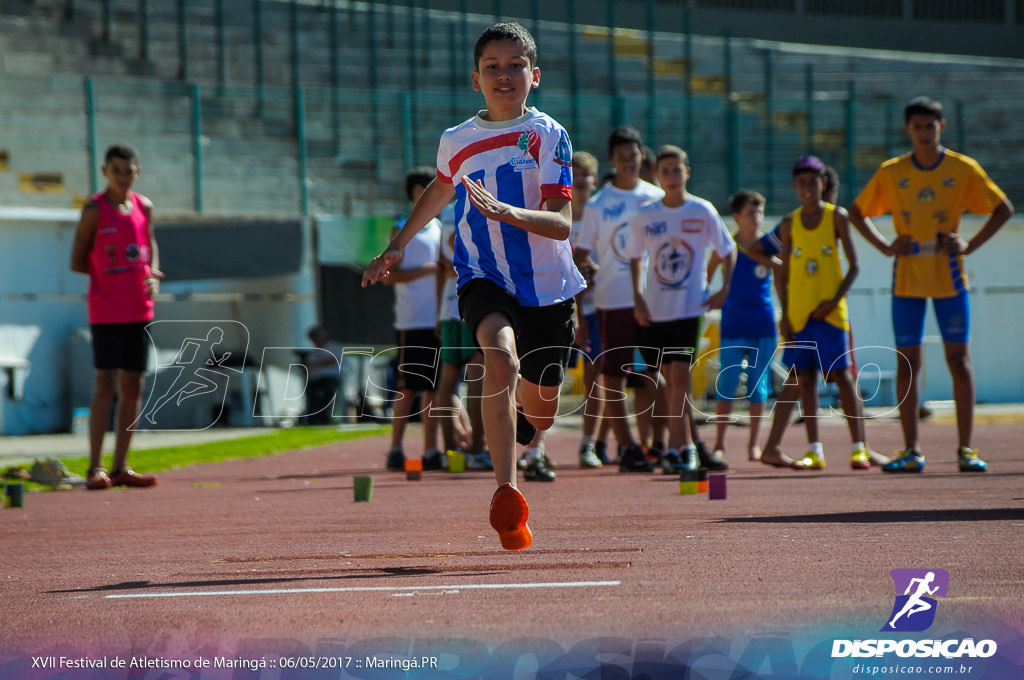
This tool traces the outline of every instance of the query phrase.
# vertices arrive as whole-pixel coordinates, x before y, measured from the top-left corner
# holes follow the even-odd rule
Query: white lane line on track
[[[404,586],[377,586],[355,587],[275,589],[217,591],[195,591],[116,594],[105,595],[103,599],[133,599],[257,595],[302,594],[342,593],[355,592],[390,592],[488,590],[518,589],[569,588],[600,587],[614,587],[620,585],[621,581],[577,581],[571,582],[506,583],[502,584],[464,584]]]

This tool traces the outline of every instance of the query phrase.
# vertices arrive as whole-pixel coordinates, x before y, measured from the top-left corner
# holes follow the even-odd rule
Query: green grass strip
[[[334,427],[303,427],[274,430],[264,434],[179,446],[131,450],[129,456],[129,465],[139,473],[152,473],[195,465],[258,457],[371,437],[390,432],[390,426],[374,426],[340,430]],[[87,456],[61,459],[70,472],[86,477],[89,461]],[[50,490],[51,487],[27,481],[26,491]]]

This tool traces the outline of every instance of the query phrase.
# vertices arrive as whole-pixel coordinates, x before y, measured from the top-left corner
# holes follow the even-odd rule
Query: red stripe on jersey
[[[453,184],[452,178],[445,175],[439,170],[437,172],[437,178],[441,181],[449,185]]]
[[[449,177],[454,177],[464,162],[475,155],[510,146],[516,147],[523,131],[505,133],[484,139],[473,143],[456,153],[449,162]],[[534,145],[539,147],[539,138]]]
[[[546,184],[541,186],[541,194],[544,199],[555,198],[565,198],[571,200],[572,198],[572,187],[567,185],[557,184]]]

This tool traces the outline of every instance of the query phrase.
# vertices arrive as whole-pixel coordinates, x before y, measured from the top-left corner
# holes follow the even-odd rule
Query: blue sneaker
[[[978,457],[977,450],[966,447],[959,447],[958,452],[958,466],[960,472],[985,472],[987,469],[987,463]]]
[[[683,462],[678,452],[673,449],[669,449],[662,456],[659,464],[664,474],[669,475],[674,474],[678,475],[683,470]]]
[[[925,464],[925,458],[920,452],[913,449],[903,451],[896,451],[896,457],[891,461],[881,466],[882,471],[900,473],[908,472],[917,473],[923,471]]]
[[[478,454],[478,455],[466,458],[466,466],[467,470],[478,471],[493,471],[493,463],[488,450]]]

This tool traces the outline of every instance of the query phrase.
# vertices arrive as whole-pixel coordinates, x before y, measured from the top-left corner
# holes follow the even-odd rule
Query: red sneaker
[[[93,490],[109,489],[112,485],[112,481],[105,468],[101,467],[89,469],[87,477],[86,488]]]
[[[125,467],[110,477],[109,482],[114,486],[136,487],[140,488],[154,486],[158,484],[158,477],[150,474],[143,475],[135,472],[127,467]]]
[[[530,547],[533,541],[532,532],[527,524],[529,509],[524,497],[518,490],[509,483],[505,483],[497,489],[492,499],[490,510],[490,525],[498,532],[502,547],[507,550],[522,550]]]

